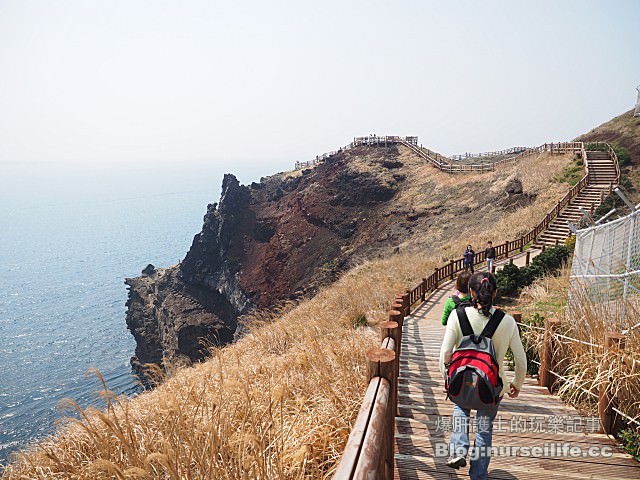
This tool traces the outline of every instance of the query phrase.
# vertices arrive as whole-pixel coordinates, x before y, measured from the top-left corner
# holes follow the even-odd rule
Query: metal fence
[[[591,302],[596,302],[607,306],[607,311],[615,313],[610,320],[619,324],[610,327],[628,328],[640,320],[630,317],[629,305],[638,303],[640,299],[640,209],[629,215],[605,224],[578,230],[576,234],[576,242],[571,274],[570,307],[574,312],[579,313],[582,299],[589,298]]]

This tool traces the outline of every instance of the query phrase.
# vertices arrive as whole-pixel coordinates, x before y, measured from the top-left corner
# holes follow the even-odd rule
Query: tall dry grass
[[[620,315],[622,300],[601,301],[589,294],[589,290],[572,289],[571,303],[567,302],[570,286],[570,271],[566,267],[560,276],[542,278],[524,290],[521,301],[526,315],[530,320],[535,313],[542,317],[561,319],[562,323],[558,333],[582,342],[576,342],[559,337],[555,339],[553,370],[567,379],[557,382],[559,394],[568,402],[580,408],[586,413],[597,416],[597,396],[602,385],[610,388],[615,398],[615,407],[633,419],[640,421],[640,332],[638,328],[631,328],[640,322],[640,298],[630,297],[626,303],[627,319],[623,322]],[[626,333],[624,350],[604,348],[606,332]],[[542,348],[542,331],[525,329],[527,341]]]
[[[356,328],[353,322],[364,314],[372,326],[385,318],[391,299],[401,290],[414,284],[455,251],[463,251],[466,239],[450,239],[443,247],[430,248],[428,256],[421,253],[407,253],[362,263],[316,296],[275,318],[260,317],[248,322],[248,334],[235,344],[214,350],[209,360],[189,368],[181,368],[155,389],[132,399],[116,398],[105,387],[103,394],[109,403],[105,410],[76,408],[80,419],[71,421],[55,435],[18,454],[3,472],[2,479],[151,479],[281,479],[326,478],[331,475],[343,450],[365,390],[364,352],[378,342],[378,331],[372,327]],[[530,229],[565,190],[544,195],[543,181],[539,180],[539,195],[534,204],[506,217],[504,221],[472,224],[467,235],[480,239],[493,238],[494,242],[515,237],[514,231]],[[515,173],[505,170],[487,178],[502,182]],[[547,180],[556,173],[557,168],[547,168]]]

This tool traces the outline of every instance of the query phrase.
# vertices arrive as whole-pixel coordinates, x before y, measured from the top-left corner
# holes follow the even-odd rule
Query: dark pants
[[[469,270],[470,268],[471,273],[474,273],[474,266],[473,262],[469,263],[465,263],[464,265],[465,267],[465,271]]]

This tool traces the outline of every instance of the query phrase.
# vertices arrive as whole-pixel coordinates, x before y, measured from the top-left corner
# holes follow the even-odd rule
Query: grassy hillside
[[[59,433],[17,456],[4,472],[3,479],[34,478],[111,479],[136,478],[214,479],[325,478],[330,475],[342,452],[365,389],[364,352],[379,341],[375,324],[385,319],[390,301],[397,292],[414,283],[444,260],[461,254],[467,242],[482,247],[489,238],[497,243],[520,235],[535,225],[570,185],[551,181],[573,162],[571,156],[540,155],[486,174],[453,176],[441,173],[401,149],[402,175],[408,176],[394,211],[387,211],[385,227],[410,231],[398,254],[362,262],[314,298],[286,308],[279,314],[251,320],[246,337],[234,344],[213,351],[212,359],[192,367],[178,369],[160,386],[133,399],[116,399],[105,393],[110,405],[105,411],[82,411],[82,418],[61,429]],[[505,188],[518,178],[528,196],[507,195]],[[353,168],[366,169],[379,168],[369,161],[357,160]],[[384,232],[372,228],[371,241],[384,242]],[[358,327],[364,317],[369,326]]]

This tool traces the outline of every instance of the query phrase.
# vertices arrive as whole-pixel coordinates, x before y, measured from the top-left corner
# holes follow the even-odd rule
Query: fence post
[[[520,240],[520,248],[519,250],[521,254],[524,250],[524,238],[521,237]]]
[[[539,375],[539,385],[547,387],[550,391],[553,384],[552,375],[550,371],[553,366],[553,354],[554,332],[561,322],[559,319],[544,319],[544,333]]]
[[[423,303],[426,299],[427,287],[427,280],[428,279],[424,278],[422,280],[422,294],[421,299]]]
[[[526,255],[526,265],[528,266],[530,263],[530,250],[527,250]]]
[[[543,244],[542,246],[542,250],[540,251],[545,252],[546,248],[546,244]]]
[[[450,272],[451,270],[450,276],[450,280],[453,280],[454,276],[454,261],[452,258],[450,261]]]
[[[622,425],[622,418],[613,411],[616,401],[614,389],[614,379],[610,376],[606,382],[601,383],[599,387],[598,410],[599,415],[603,430],[608,434],[614,435],[618,432]],[[605,347],[607,350],[620,352],[624,349],[626,341],[625,335],[617,332],[605,332]]]
[[[367,375],[369,383],[375,377],[385,378],[389,382],[390,386],[389,408],[387,410],[382,438],[383,443],[381,451],[380,466],[384,466],[384,474],[378,478],[392,479],[394,465],[393,444],[395,425],[395,414],[397,407],[397,398],[394,387],[397,383],[396,370],[397,355],[393,350],[385,348],[373,348],[366,352],[367,368]]]
[[[405,317],[409,316],[410,312],[410,297],[408,289],[402,296],[403,303],[404,309],[403,313],[404,317]]]
[[[517,327],[519,331],[519,334],[521,334],[521,327],[519,324],[522,320],[522,313],[518,311],[513,311],[512,310],[511,315],[514,319],[516,322]]]

